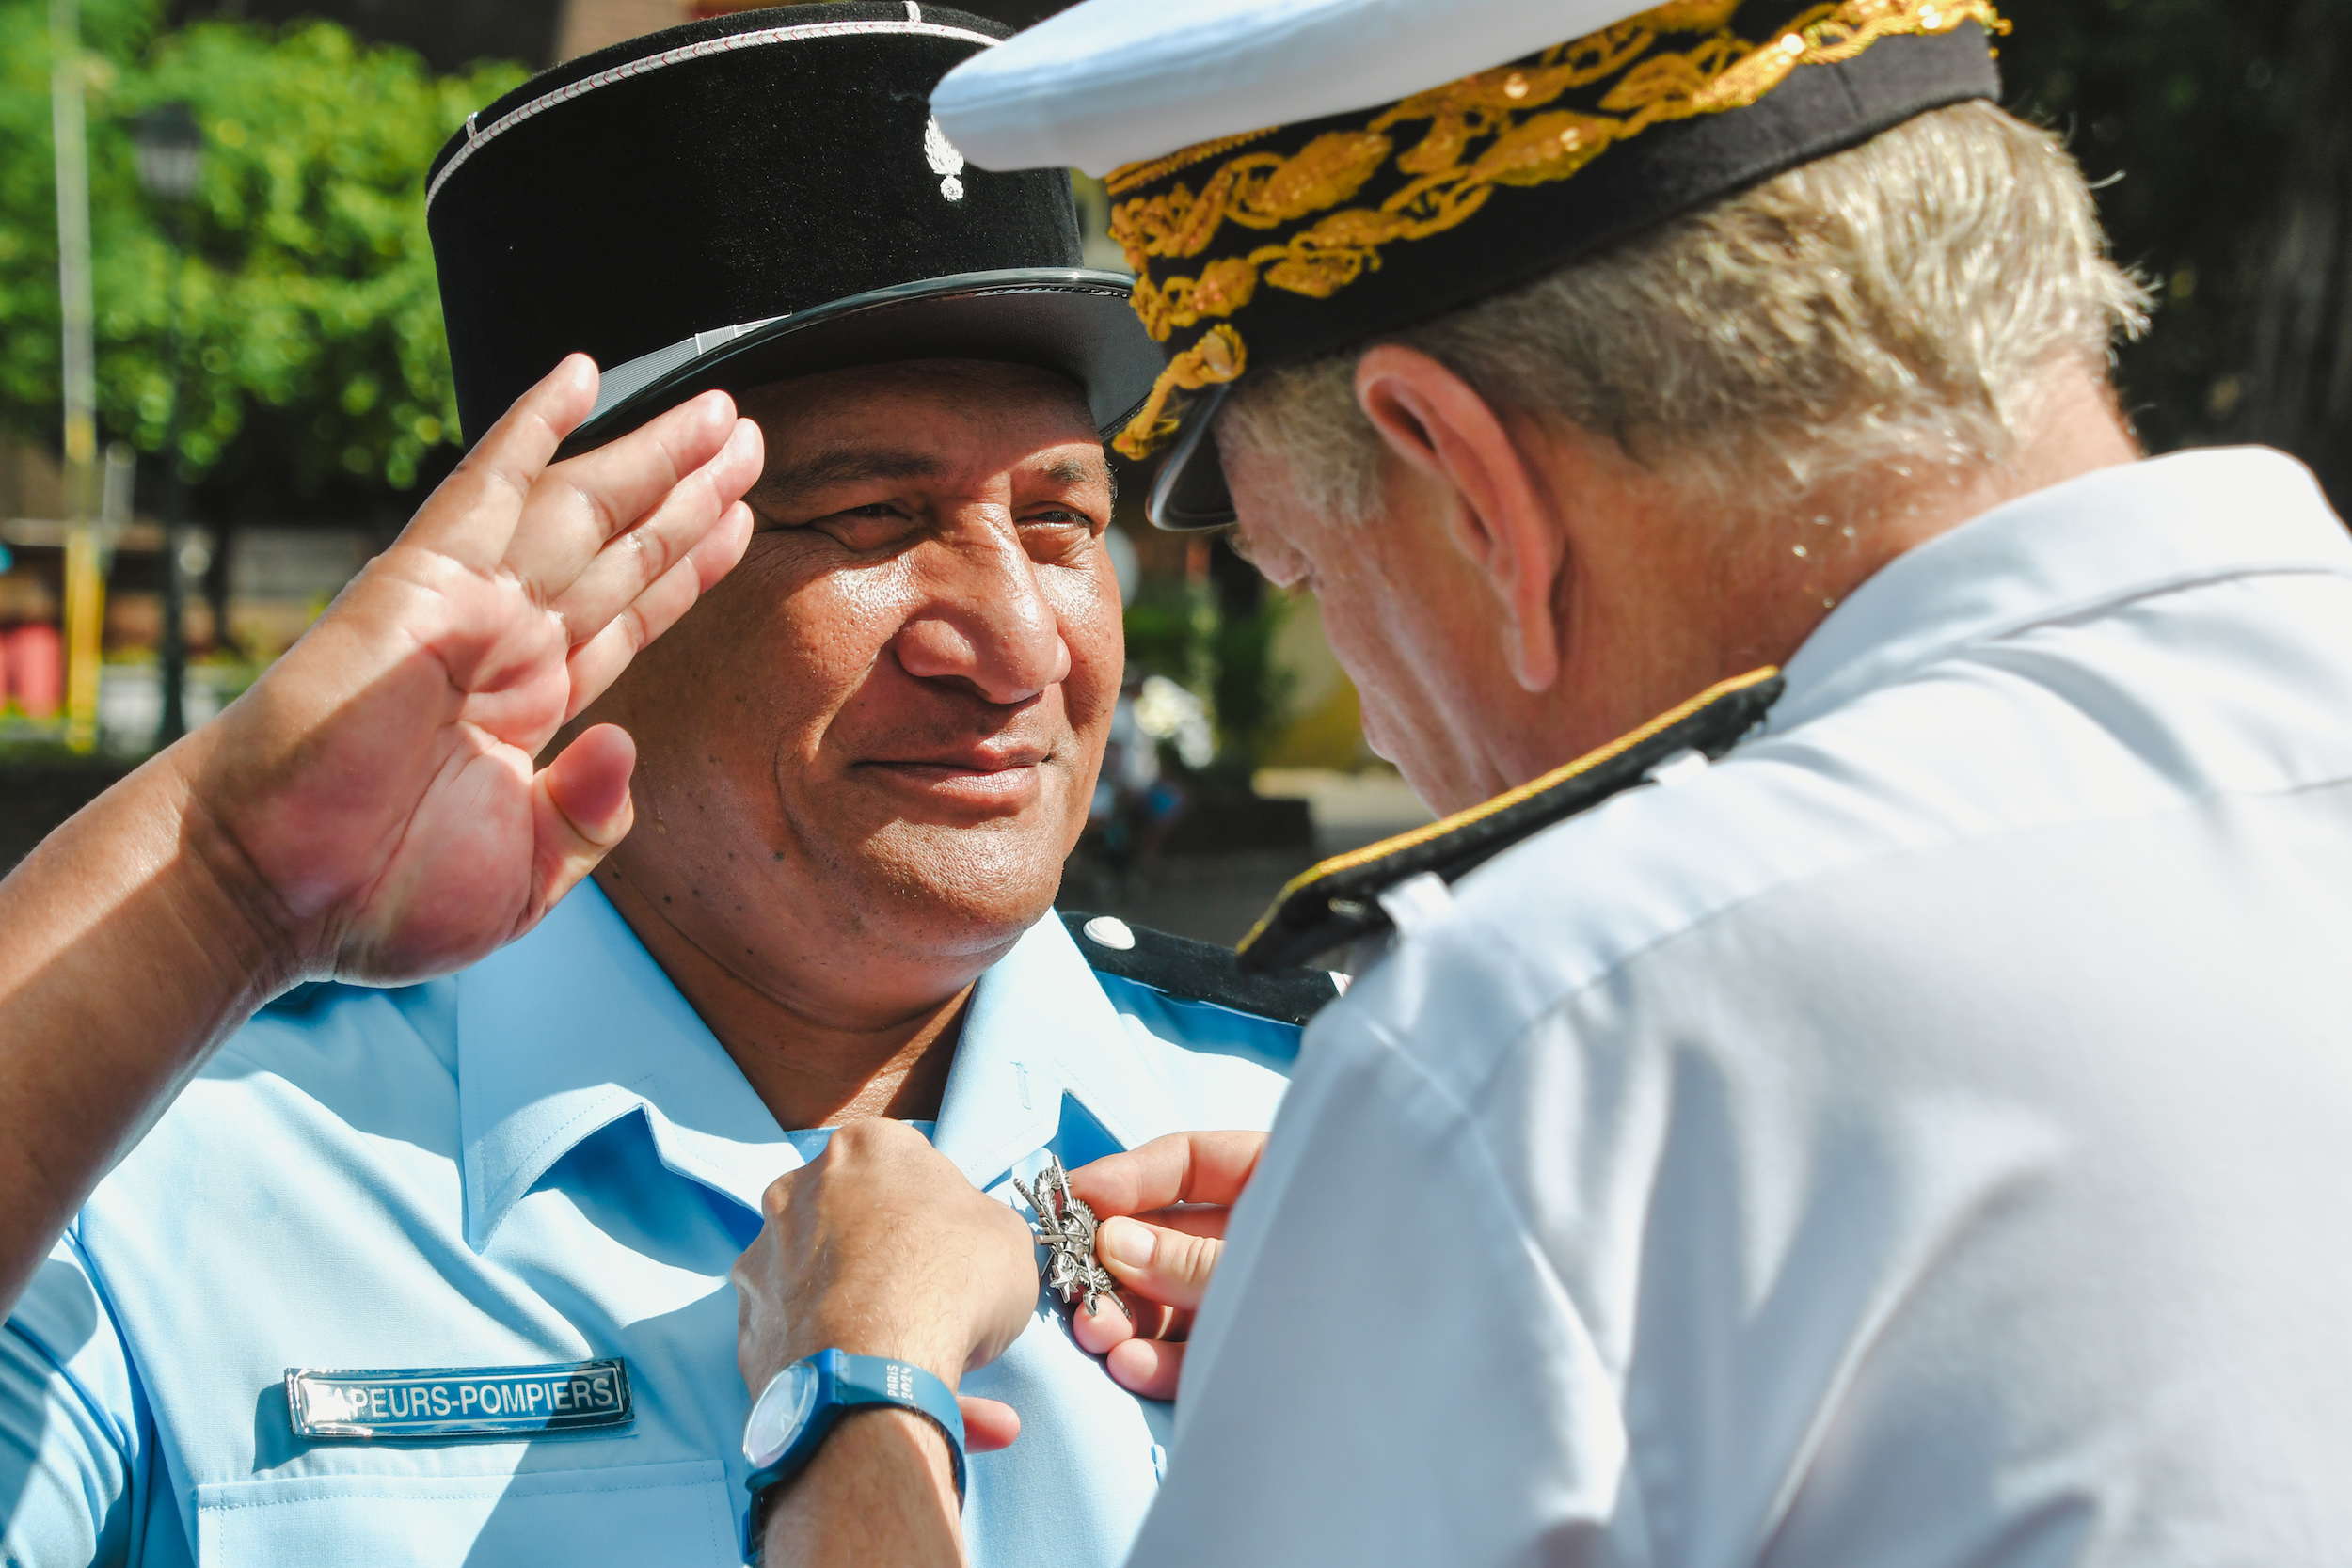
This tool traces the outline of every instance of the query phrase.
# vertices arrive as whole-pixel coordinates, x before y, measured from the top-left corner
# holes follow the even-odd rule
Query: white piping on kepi
[[[806,40],[881,35],[916,35],[959,40],[993,48],[1001,41],[985,34],[919,20],[919,6],[909,0],[910,20],[811,24],[731,35],[664,52],[593,74],[527,103],[476,133],[469,116],[468,140],[433,179],[426,195],[427,210],[448,181],[474,153],[504,133],[555,106],[599,88],[679,63],[750,48]]]

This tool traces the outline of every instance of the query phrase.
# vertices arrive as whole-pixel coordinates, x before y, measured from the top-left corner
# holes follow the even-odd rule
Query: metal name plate
[[[612,1359],[573,1364],[462,1369],[326,1370],[288,1369],[285,1380],[293,1431],[299,1437],[358,1440],[429,1439],[509,1439],[583,1429],[628,1425],[633,1416],[625,1362]]]

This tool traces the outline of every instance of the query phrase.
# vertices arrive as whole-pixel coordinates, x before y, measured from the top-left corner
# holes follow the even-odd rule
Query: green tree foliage
[[[161,0],[82,0],[89,107],[94,278],[102,422],[108,434],[158,452],[171,430],[175,388],[183,401],[177,447],[183,477],[231,485],[252,477],[307,491],[338,480],[407,489],[428,450],[455,439],[455,413],[421,179],[434,153],[469,113],[522,80],[519,67],[487,66],[439,78],[405,50],[364,47],[330,23],[299,23],[279,32],[221,22],[160,32]],[[45,0],[0,0],[0,423],[54,444],[59,424],[59,339],[49,44]],[[207,139],[201,180],[175,248],[136,178],[131,122],[144,110],[176,98],[191,103]]]

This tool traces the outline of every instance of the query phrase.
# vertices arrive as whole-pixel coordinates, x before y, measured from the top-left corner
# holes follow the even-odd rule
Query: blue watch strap
[[[845,1411],[877,1405],[891,1405],[913,1410],[933,1420],[949,1443],[955,1487],[961,1503],[965,1488],[966,1436],[959,1401],[943,1380],[921,1367],[884,1358],[857,1355],[835,1351],[823,1354],[838,1356],[845,1371],[836,1375],[837,1407]]]
[[[763,1497],[807,1465],[842,1413],[869,1408],[898,1406],[930,1418],[947,1439],[958,1498],[962,1501],[966,1483],[965,1431],[957,1397],[938,1376],[911,1364],[829,1349],[806,1359],[818,1379],[811,1410],[799,1433],[774,1463],[752,1473],[745,1481],[748,1500],[743,1521],[745,1560],[757,1563]]]

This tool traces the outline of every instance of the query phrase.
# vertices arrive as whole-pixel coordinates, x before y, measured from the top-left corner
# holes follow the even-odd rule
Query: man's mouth
[[[1026,744],[987,742],[912,757],[873,759],[861,766],[935,798],[964,800],[975,804],[1025,805],[1039,786],[1039,769],[1050,755],[1045,749]]]

